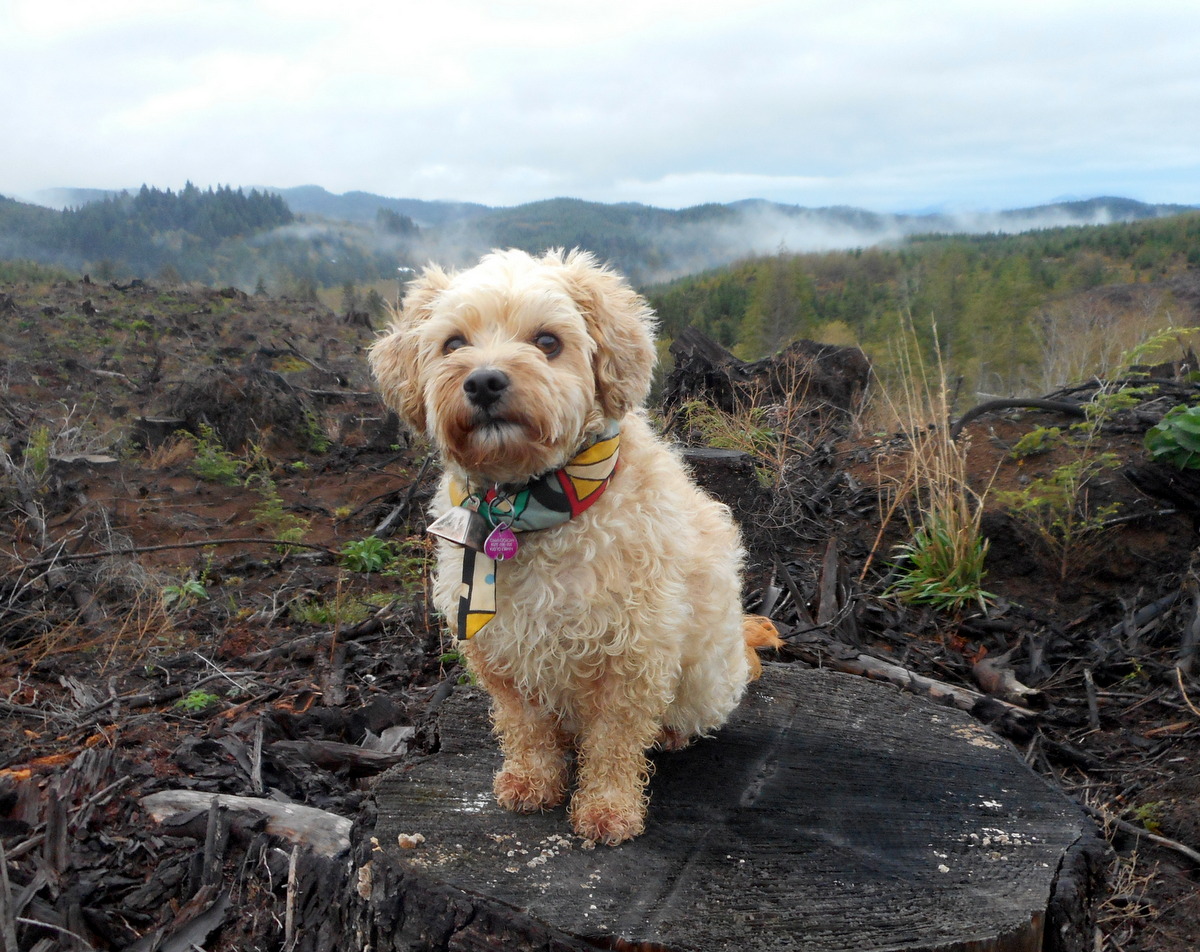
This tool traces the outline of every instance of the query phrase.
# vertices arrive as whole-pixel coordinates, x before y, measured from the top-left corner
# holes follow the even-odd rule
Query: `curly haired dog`
[[[370,362],[384,397],[408,425],[433,439],[446,469],[431,510],[438,539],[434,601],[460,639],[468,666],[491,697],[494,724],[505,758],[493,786],[501,806],[529,812],[562,803],[569,785],[569,752],[577,751],[577,777],[569,815],[577,834],[614,845],[643,831],[650,767],[646,751],[656,744],[673,749],[724,724],[757,668],[751,622],[744,623],[740,605],[741,544],[729,511],[696,489],[677,457],[653,432],[639,410],[649,391],[656,356],[651,309],[621,278],[581,251],[534,256],[504,250],[457,274],[430,267],[410,286],[392,327],[371,349]],[[778,643],[766,633],[756,643]]]

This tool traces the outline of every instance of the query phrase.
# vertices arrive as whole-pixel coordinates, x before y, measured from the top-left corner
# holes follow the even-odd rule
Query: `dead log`
[[[296,844],[309,847],[319,855],[334,857],[344,852],[350,847],[349,834],[353,821],[319,809],[265,799],[183,790],[168,790],[148,795],[141,800],[143,808],[157,822],[188,812],[209,810],[215,801],[218,807],[237,813],[261,814],[267,818],[266,831]]]
[[[346,771],[349,776],[354,777],[374,775],[404,760],[407,755],[406,751],[394,752],[385,752],[345,743],[321,740],[285,740],[273,742],[268,749],[273,753],[289,754],[331,771]]]
[[[895,950],[956,952],[1080,952],[1092,946],[1091,910],[1105,849],[1090,820],[1057,790],[1033,773],[1006,743],[963,713],[907,695],[892,687],[832,673],[771,664],[724,730],[680,752],[657,755],[646,834],[617,848],[594,847],[572,835],[563,809],[521,816],[499,809],[491,795],[491,778],[500,761],[481,694],[458,690],[438,712],[439,753],[385,773],[375,790],[379,815],[369,844],[359,844],[355,903],[339,905],[343,934],[377,950],[642,948],[646,949]]]

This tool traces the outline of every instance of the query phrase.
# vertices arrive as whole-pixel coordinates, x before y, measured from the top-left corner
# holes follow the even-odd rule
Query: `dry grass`
[[[150,469],[158,471],[179,467],[189,462],[195,458],[196,452],[195,442],[191,439],[181,436],[173,436],[149,452],[146,457],[145,465]]]
[[[813,359],[792,352],[780,363],[773,389],[763,383],[742,397],[742,406],[735,412],[727,412],[701,400],[690,401],[678,409],[667,427],[695,431],[707,446],[743,451],[753,459],[760,481],[765,488],[782,489],[788,475],[788,463],[798,455],[806,455],[829,436],[832,427],[830,414],[809,396]]]
[[[900,477],[880,477],[881,486],[891,484],[881,506],[879,534],[860,577],[865,577],[889,527],[898,516],[906,520],[912,540],[901,549],[901,559],[889,591],[904,600],[954,611],[972,603],[984,608],[988,595],[982,588],[987,542],[980,531],[985,488],[977,492],[970,484],[968,469],[969,441],[952,439],[949,428],[953,399],[934,329],[934,356],[932,364],[923,357],[911,324],[895,358],[902,382],[899,391],[882,390],[877,398],[908,438],[908,451]]]

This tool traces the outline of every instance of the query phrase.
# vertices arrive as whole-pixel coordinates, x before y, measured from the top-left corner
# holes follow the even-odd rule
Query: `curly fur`
[[[657,742],[672,749],[719,727],[737,704],[751,675],[740,607],[741,543],[728,510],[697,490],[677,456],[654,434],[639,409],[648,394],[655,357],[652,312],[622,279],[583,252],[551,252],[540,258],[508,250],[491,254],[472,269],[454,275],[431,267],[411,287],[392,327],[373,347],[369,358],[385,399],[410,426],[428,432],[448,469],[430,511],[436,516],[450,507],[446,483],[451,472],[474,487],[521,483],[564,464],[609,418],[621,420],[620,462],[605,493],[581,516],[552,529],[522,534],[518,554],[501,566],[497,615],[464,649],[469,666],[492,699],[493,721],[505,757],[494,791],[501,805],[526,812],[562,803],[569,788],[569,752],[577,751],[576,788],[569,805],[572,824],[581,837],[616,844],[643,831],[650,766],[646,752]],[[433,601],[446,617],[454,618],[460,588],[462,549],[439,539]],[[502,370],[510,383],[499,402],[485,414],[468,397],[462,384],[478,368]],[[537,344],[551,333],[562,348],[549,356]]]

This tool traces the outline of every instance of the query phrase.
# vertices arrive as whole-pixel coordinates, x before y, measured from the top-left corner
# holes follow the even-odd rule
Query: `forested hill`
[[[1145,204],[1122,198],[1103,198],[991,213],[882,214],[849,207],[807,208],[754,200],[670,210],[633,203],[604,204],[560,197],[503,209],[467,203],[393,199],[358,191],[337,196],[319,187],[202,192],[190,186],[174,197],[222,208],[237,198],[268,213],[213,241],[213,233],[201,235],[140,216],[143,195],[171,196],[149,188],[136,193],[110,193],[97,203],[97,193],[61,190],[53,197],[77,212],[59,219],[51,210],[0,204],[0,256],[27,257],[102,272],[149,277],[165,267],[187,280],[236,285],[250,291],[262,280],[271,291],[335,286],[397,278],[397,268],[417,267],[431,260],[452,266],[466,264],[491,248],[513,246],[536,252],[549,247],[587,247],[640,285],[698,272],[750,256],[786,250],[804,252],[895,244],[914,234],[1012,232],[1040,228],[1157,218],[1189,210],[1183,206]],[[111,236],[94,224],[119,218],[118,212],[129,212],[131,234],[122,234],[123,221]],[[261,209],[264,198],[284,203],[296,222],[278,208]],[[34,229],[28,223],[41,212],[43,224]]]
[[[240,240],[293,223],[295,217],[282,197],[253,189],[248,193],[228,187],[201,190],[189,182],[179,193],[144,186],[136,193],[117,193],[57,212],[0,198],[0,258],[24,258],[81,269],[92,265],[103,271],[121,270],[149,276],[165,272],[200,279],[216,277],[215,264],[221,260],[223,247],[233,240]]]
[[[897,344],[916,335],[927,356],[933,353],[934,326],[948,372],[960,379],[968,403],[975,393],[1039,393],[1113,369],[1137,345],[1168,327],[1200,327],[1200,213],[1105,226],[1046,229],[1018,235],[913,236],[897,247],[800,255],[780,252],[645,289],[669,340],[685,326],[694,325],[746,359],[758,358],[797,338],[862,346],[885,375],[903,359]]]

